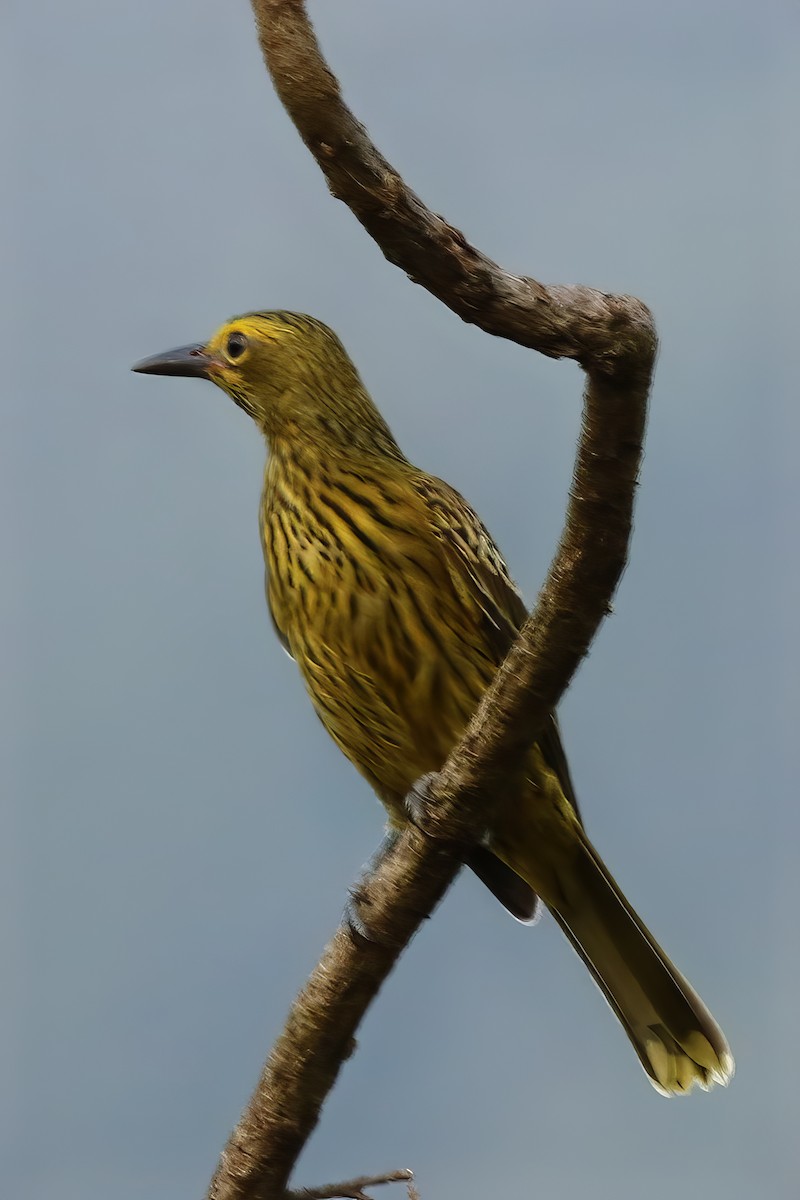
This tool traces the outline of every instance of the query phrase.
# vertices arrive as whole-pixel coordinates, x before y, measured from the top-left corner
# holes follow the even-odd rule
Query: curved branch
[[[388,259],[469,323],[549,356],[574,358],[589,371],[617,370],[625,364],[649,373],[655,341],[650,311],[636,298],[609,296],[585,287],[545,286],[532,278],[511,274],[470,244],[461,232],[426,207],[383,156],[344,103],[338,82],[322,56],[302,0],[252,0],[260,45],[276,91],[305,143],[318,163],[334,196],[345,202]]]
[[[475,840],[490,819],[492,803],[566,689],[605,615],[626,561],[656,341],[651,315],[640,301],[580,287],[547,287],[529,278],[510,274],[469,244],[461,233],[429,211],[384,159],[342,101],[338,83],[323,59],[301,0],[252,0],[261,47],[278,94],[324,173],[333,194],[346,202],[389,259],[470,323],[553,357],[575,358],[587,372],[582,429],[563,535],[534,611],[434,784],[434,838],[409,828],[359,887],[359,899],[378,941],[362,942],[340,927],[293,1006],[249,1104],[224,1151],[208,1194],[216,1200],[282,1197],[296,1159],[317,1122],[321,1107],[354,1043],[354,1035],[367,1008],[419,925],[433,910],[458,871],[464,846]]]

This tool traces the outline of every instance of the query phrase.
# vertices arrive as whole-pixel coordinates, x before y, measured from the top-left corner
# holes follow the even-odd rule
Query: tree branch
[[[507,272],[467,242],[462,234],[428,209],[384,159],[342,101],[339,84],[324,61],[301,0],[252,0],[261,48],[277,92],[337,198],[345,201],[388,258],[465,320],[549,356],[573,358],[586,370],[583,422],[563,534],[534,611],[434,784],[434,838],[410,827],[359,887],[359,900],[377,940],[365,942],[340,927],[295,1002],[248,1105],[225,1149],[207,1195],[215,1200],[276,1200],[285,1196],[289,1176],[344,1061],[355,1049],[354,1035],[367,1008],[422,921],[432,912],[460,867],[462,852],[490,821],[493,802],[563,694],[606,613],[626,560],[656,342],[650,311],[636,298],[607,295],[589,288],[550,286]]]

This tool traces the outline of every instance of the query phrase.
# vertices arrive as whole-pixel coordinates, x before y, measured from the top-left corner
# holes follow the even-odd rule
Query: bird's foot
[[[475,834],[469,809],[453,811],[452,806],[442,804],[443,797],[440,791],[441,772],[431,772],[417,779],[404,798],[403,805],[405,814],[410,824],[435,845],[443,853],[451,855],[454,851],[465,860],[474,846],[483,844],[485,837],[484,833]],[[463,811],[467,820],[462,821],[459,814]],[[441,819],[446,813],[446,820]]]
[[[369,897],[365,884],[392,850],[400,835],[398,830],[389,828],[380,845],[367,864],[358,883],[351,889],[345,905],[342,922],[354,942],[361,943],[385,945],[387,941],[380,936],[380,932],[369,919]]]
[[[433,839],[442,840],[436,816],[435,788],[439,778],[439,772],[430,772],[416,780],[402,802],[407,818],[422,834]]]
[[[380,939],[370,927],[364,915],[364,908],[363,897],[357,884],[351,890],[345,903],[342,921],[344,927],[353,942],[357,944],[380,944]]]

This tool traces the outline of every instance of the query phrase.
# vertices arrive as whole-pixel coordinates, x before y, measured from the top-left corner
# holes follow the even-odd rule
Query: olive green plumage
[[[145,372],[201,376],[214,382],[257,422],[269,445],[260,515],[269,607],[280,638],[298,664],[316,710],[329,733],[382,799],[393,825],[404,823],[403,798],[417,778],[440,767],[462,732],[525,617],[525,607],[489,534],[465,500],[446,483],[417,469],[405,459],[336,335],[313,317],[265,311],[231,319],[207,343],[147,359],[136,368]],[[488,845],[478,850],[470,864],[514,914],[531,918],[539,895],[586,963],[621,1022],[654,1086],[667,1096],[730,1080],[734,1064],[723,1034],[690,986],[664,955],[616,885],[584,832],[554,716],[530,754],[525,784],[500,807]]]

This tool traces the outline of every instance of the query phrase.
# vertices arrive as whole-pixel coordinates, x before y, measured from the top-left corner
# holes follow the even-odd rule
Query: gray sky
[[[18,1200],[199,1196],[291,1000],[337,921],[349,884],[380,838],[381,814],[368,789],[326,737],[266,619],[256,518],[264,448],[250,422],[211,386],[130,375],[138,357],[208,335],[227,315],[259,306],[305,309],[336,327],[409,456],[457,485],[482,513],[528,597],[533,599],[559,530],[579,415],[580,373],[469,329],[386,262],[343,206],[334,202],[274,96],[260,62],[248,5],[184,0],[11,4],[3,12],[10,201],[3,220],[6,340],[0,519],[9,571],[2,593],[4,834],[0,842],[0,924],[4,959],[0,1147],[6,1193]],[[411,1164],[424,1198],[540,1195],[605,1200],[790,1197],[797,1174],[797,841],[797,389],[789,384],[797,300],[797,7],[788,0],[567,3],[342,0],[311,9],[349,101],[409,184],[482,248],[513,270],[638,294],[654,308],[662,342],[631,561],[611,618],[562,707],[566,743],[590,832],[637,907],[727,1030],[739,1068],[730,1090],[669,1103],[651,1091],[625,1038],[552,921],[520,929],[470,877],[459,880],[376,1004],[297,1175],[300,1184]]]

